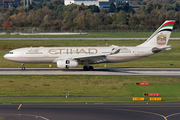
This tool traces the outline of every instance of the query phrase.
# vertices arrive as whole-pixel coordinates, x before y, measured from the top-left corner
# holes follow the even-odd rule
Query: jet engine
[[[65,68],[70,68],[77,67],[78,66],[78,62],[77,62],[74,60],[58,60],[57,63],[57,67],[62,69]]]

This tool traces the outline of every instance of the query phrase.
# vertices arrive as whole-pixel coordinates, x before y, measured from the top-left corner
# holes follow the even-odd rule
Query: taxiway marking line
[[[149,114],[156,115],[162,117],[166,120],[167,120],[167,117],[160,114],[151,112],[143,111],[136,110],[124,109],[114,109],[112,110],[116,110],[129,111],[136,112]]]
[[[135,112],[144,113],[151,114],[163,117],[165,120],[168,120],[166,119],[172,116],[179,115],[180,115],[180,113],[176,113],[166,116],[156,113],[144,111],[135,110],[125,109],[112,109],[115,110],[130,111]]]
[[[26,116],[39,118],[46,120],[50,120],[49,119],[42,116],[35,115],[25,114],[14,114],[4,113],[0,113],[1,114],[5,115],[3,114],[10,115],[22,116]],[[22,104],[21,103],[21,105],[22,105]]]
[[[18,108],[18,110],[21,108],[22,104],[20,104]]]
[[[179,115],[180,113],[176,113],[174,114],[173,114],[166,116],[166,118],[177,115]]]

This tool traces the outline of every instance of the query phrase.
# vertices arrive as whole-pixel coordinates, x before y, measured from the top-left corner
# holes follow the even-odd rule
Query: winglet
[[[111,53],[112,54],[110,55],[119,53],[120,49],[119,47],[119,49],[115,48]]]

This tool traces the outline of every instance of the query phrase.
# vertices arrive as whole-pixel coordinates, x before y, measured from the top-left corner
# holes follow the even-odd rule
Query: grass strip
[[[135,37],[149,37],[154,33],[152,32],[95,32],[97,33],[93,32],[88,32],[88,34],[86,35],[18,35],[20,34],[12,35],[9,34],[5,35],[0,35],[0,38],[119,38],[128,37],[126,38]],[[172,32],[171,38],[172,37],[180,37],[180,36],[179,32]]]
[[[162,97],[180,97],[180,93],[179,89],[180,83],[180,78],[167,77],[155,76],[115,76],[107,75],[103,76],[93,75],[0,75],[0,96],[43,96],[41,97],[48,96],[66,96],[67,93],[69,93],[69,96],[99,96],[103,97],[108,96],[115,96],[113,97],[119,96],[142,97],[144,93],[159,93],[161,98]],[[136,82],[150,82],[150,86],[145,86],[135,85]]]
[[[66,97],[62,98],[51,98],[45,97],[39,98],[33,97],[35,98],[0,98],[0,103],[111,103],[132,102],[136,103],[137,102],[149,102],[147,103],[152,102],[179,102],[180,100],[180,99],[176,98],[164,98],[160,101],[150,101],[149,98],[145,98],[145,100],[143,101],[133,101],[132,98],[92,98],[94,97],[90,98],[64,98]]]

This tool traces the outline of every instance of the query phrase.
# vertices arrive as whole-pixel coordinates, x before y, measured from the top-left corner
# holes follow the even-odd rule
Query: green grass
[[[140,44],[144,42],[144,40],[0,40],[0,49],[12,49],[22,47],[31,47],[29,46],[37,47],[41,46],[48,47],[62,47],[66,46],[70,47],[75,46],[75,47],[79,46],[109,46],[113,44],[115,45],[124,46],[132,46]],[[107,42],[107,45],[106,44]]]
[[[77,46],[106,46],[106,42],[108,47],[109,46],[113,44],[115,45],[122,46],[135,46],[140,44],[144,42],[144,40],[26,40],[1,40],[0,43],[0,67],[20,67],[22,66],[18,63],[12,62],[7,60],[3,58],[3,55],[9,52],[10,50],[18,48],[34,46],[47,46],[52,47]],[[176,40],[170,40],[168,44],[173,46],[172,50],[168,51],[149,57],[134,61],[121,63],[110,63],[106,64],[108,68],[124,68],[133,67],[152,68],[180,68],[180,51],[179,53],[180,45],[180,41]],[[39,68],[43,67],[44,68],[48,67],[48,64],[25,64],[25,67],[33,67]],[[103,68],[105,64],[95,64],[97,65],[92,65],[96,68]],[[56,64],[55,64],[51,66],[55,68],[56,68]],[[78,67],[82,68],[82,65]]]
[[[143,93],[159,93],[162,98],[162,101],[150,101],[148,97],[145,97],[145,102],[180,102],[180,93],[179,89],[180,83],[180,78],[167,77],[149,76],[114,76],[106,75],[108,76],[84,75],[75,75],[77,76],[72,75],[68,76],[69,75],[0,75],[0,95],[2,98],[0,98],[0,103],[38,103],[69,102],[86,102],[84,103],[91,102],[143,102],[141,101],[133,101],[131,97],[143,97]],[[150,82],[150,86],[145,86],[135,85],[136,82]],[[25,96],[21,98],[3,98],[4,97],[8,97],[11,96]],[[66,94],[69,92],[68,98],[66,98]],[[85,96],[93,96],[91,97],[83,97]],[[165,98],[169,96],[171,98]],[[80,96],[82,97],[75,97]]]
[[[78,98],[73,98],[69,97],[67,98],[63,97],[65,98],[59,97],[60,98],[54,97],[55,98],[43,97],[39,98],[35,97],[30,97],[32,98],[0,98],[0,103],[73,103],[71,102],[76,103],[86,103],[84,104],[93,103],[100,103],[105,102],[112,103],[129,102],[179,102],[180,100],[180,99],[176,98],[162,98],[162,100],[160,101],[150,101],[149,98],[145,98],[145,100],[143,101],[133,101],[132,98],[105,98],[107,97],[101,98],[94,98],[96,97],[88,98],[82,98],[84,97]]]
[[[115,38],[130,37],[150,37],[153,32],[97,32],[95,33],[89,32],[88,35],[18,35],[20,34],[14,35],[9,35],[11,34],[4,35],[0,35],[0,38]],[[172,37],[180,37],[180,36],[179,32],[172,32],[171,38]]]
[[[65,75],[29,75],[0,75],[0,96],[65,96],[68,91],[69,91],[70,96],[131,96],[143,96],[143,93],[152,93],[156,92],[161,94],[160,95],[163,97],[180,97],[180,93],[179,89],[180,83],[180,78],[166,77],[144,76],[114,76],[106,75],[108,76],[80,75],[75,75],[77,76],[69,75],[71,76]],[[150,82],[151,86],[136,86],[135,83],[138,82]]]
[[[133,84],[131,85],[125,85],[125,86],[131,94],[133,96],[142,96],[144,92],[145,93],[160,93],[160,96],[163,97],[180,97],[180,91],[179,93],[178,89],[180,85],[180,83],[173,84],[169,84],[160,83],[156,84],[152,84],[149,86],[134,86]],[[164,92],[165,91],[167,92]]]

